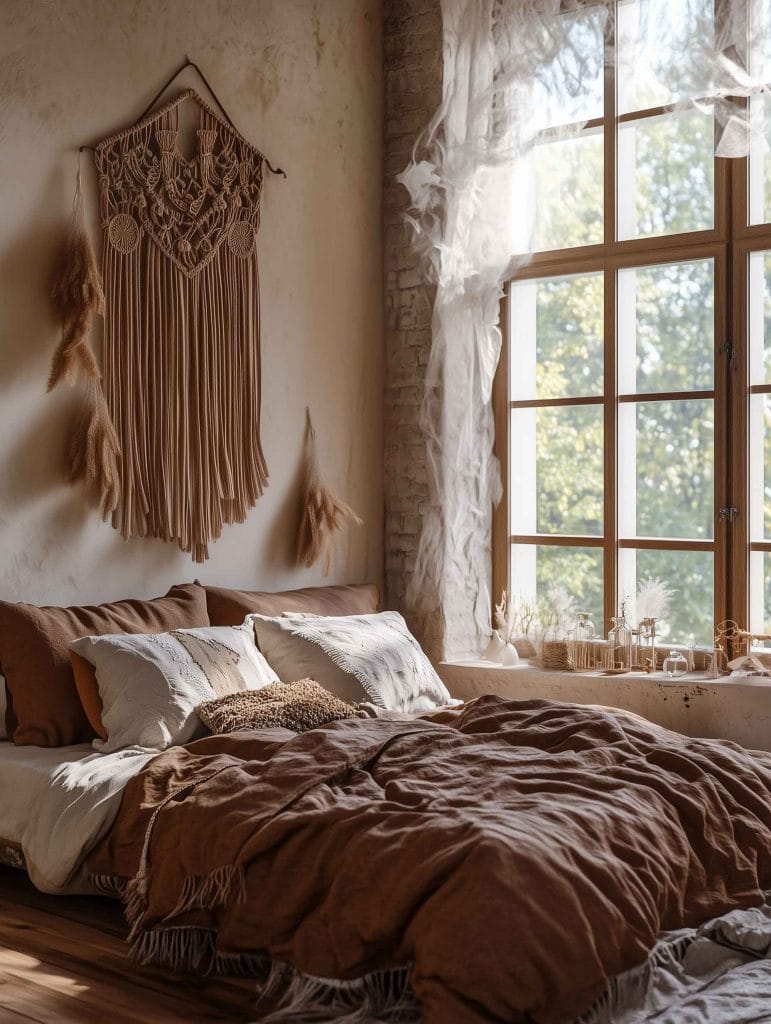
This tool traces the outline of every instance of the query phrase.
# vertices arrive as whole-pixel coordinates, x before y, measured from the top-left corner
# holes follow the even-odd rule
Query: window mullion
[[[616,327],[616,268],[606,260],[604,274],[604,508],[604,613],[606,631],[610,626],[610,620],[617,612],[618,553],[617,548],[618,501],[617,488],[617,418]],[[617,106],[615,60],[606,62],[604,80],[604,237],[606,252],[614,245],[616,237],[616,124]],[[609,18],[605,41],[606,53],[615,53],[615,18]]]

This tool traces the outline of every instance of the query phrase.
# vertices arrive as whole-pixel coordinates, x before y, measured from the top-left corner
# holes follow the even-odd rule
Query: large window
[[[520,170],[533,212],[521,242],[534,255],[509,283],[504,304],[505,350],[497,386],[497,439],[507,484],[505,500],[496,515],[495,587],[537,598],[559,583],[606,629],[625,596],[634,594],[641,578],[658,577],[677,593],[663,635],[673,642],[711,644],[716,623],[729,617],[756,631],[771,632],[771,158],[771,102],[764,95],[750,100],[755,146],[749,159],[727,161],[714,157],[715,123],[708,104],[682,110],[661,69],[683,51],[677,3],[665,5],[672,19],[658,34],[656,52],[649,52],[636,31],[644,0],[620,0],[613,38],[603,40],[588,9],[578,27],[590,47],[608,45],[618,58],[600,82],[587,83],[583,127],[572,129],[554,116]]]

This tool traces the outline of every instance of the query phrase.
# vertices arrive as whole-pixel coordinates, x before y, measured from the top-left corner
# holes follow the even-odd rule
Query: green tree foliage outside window
[[[637,535],[711,540],[713,533],[713,424],[711,403],[697,400],[636,404],[637,486]],[[636,274],[636,388],[639,393],[687,391],[713,388],[714,268],[709,259],[642,269]],[[538,419],[537,487],[539,532],[601,535],[603,527],[603,420],[600,406],[540,409]],[[537,392],[540,397],[572,397],[602,393],[603,276],[595,273],[574,278],[545,280],[539,284],[537,307]],[[621,183],[621,187],[636,187],[637,218],[642,232],[666,230],[667,234],[693,230],[694,210],[712,210],[713,173],[705,171],[704,119],[682,118],[675,133],[667,120],[646,125],[644,145],[638,145],[636,183]],[[677,592],[667,629],[671,641],[710,643],[713,631],[713,557],[710,553],[638,552],[638,577],[658,576]],[[584,244],[587,234],[596,234],[596,226],[586,225],[586,211],[595,211],[603,177],[601,148],[585,147],[581,169],[567,182],[562,168],[539,155],[539,193],[547,199],[548,223],[540,233],[555,249]],[[602,620],[602,561],[596,549],[539,548],[536,587],[542,595],[555,583],[564,586],[599,624]],[[516,363],[516,329],[513,325],[514,359]],[[621,449],[619,459],[634,457]]]

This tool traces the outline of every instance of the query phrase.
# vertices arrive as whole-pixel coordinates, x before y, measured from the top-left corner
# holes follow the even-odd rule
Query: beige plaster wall
[[[366,520],[341,541],[331,580],[382,581],[382,295],[381,286],[382,73],[380,0],[0,0],[0,599],[58,603],[94,602],[130,595],[150,595],[196,575],[205,581],[270,589],[321,582],[321,567],[299,572],[291,563],[299,506],[299,470],[306,403],[312,408],[330,481]],[[70,212],[78,143],[94,141],[132,122],[187,53],[201,65],[240,130],[288,173],[287,182],[268,175],[259,245],[262,292],[263,386],[263,441],[271,475],[270,486],[244,525],[229,527],[201,568],[172,546],[156,541],[125,541],[87,505],[81,488],[71,489],[62,479],[63,453],[77,395],[66,389],[45,396],[48,363],[57,335],[47,299],[56,247]],[[94,181],[86,178],[88,205],[96,210]],[[200,86],[189,69],[177,84]]]

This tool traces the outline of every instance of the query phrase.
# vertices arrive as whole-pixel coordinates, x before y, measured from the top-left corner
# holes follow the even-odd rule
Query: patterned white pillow
[[[164,751],[169,746],[188,742],[201,732],[202,726],[194,708],[202,702],[247,689],[256,689],[277,682],[278,678],[256,646],[252,627],[246,623],[240,626],[183,629],[161,634],[117,634],[83,637],[69,646],[95,667],[98,687],[103,706],[102,719],[109,738],[105,741],[94,740],[93,747],[104,752],[111,752],[130,745]]]
[[[326,616],[287,613],[280,617],[268,617],[255,614],[248,616],[246,621],[253,624],[258,646],[284,683],[310,677],[347,703],[369,701],[390,711],[423,712],[455,703],[424,652],[399,613],[391,611],[368,615]]]

